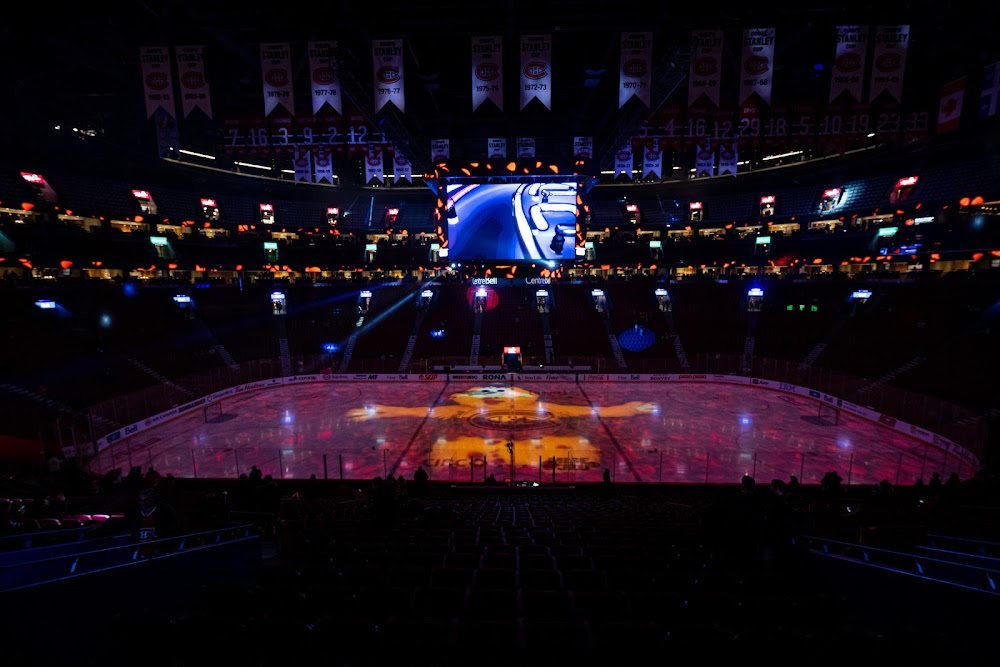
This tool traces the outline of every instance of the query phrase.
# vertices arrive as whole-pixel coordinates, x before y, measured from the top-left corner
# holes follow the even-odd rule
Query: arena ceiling
[[[454,144],[496,135],[541,137],[586,134],[595,136],[595,153],[603,140],[610,146],[635,130],[649,112],[643,105],[619,108],[617,95],[620,32],[650,30],[654,37],[652,106],[683,90],[691,30],[717,28],[727,31],[726,62],[735,69],[739,59],[739,29],[750,27],[776,27],[775,96],[783,90],[823,92],[823,69],[833,60],[832,27],[842,24],[910,23],[911,39],[907,67],[908,95],[932,98],[946,81],[1000,58],[992,32],[1000,15],[992,3],[952,4],[932,2],[865,3],[849,5],[827,2],[789,10],[749,7],[751,3],[717,2],[707,8],[697,3],[622,3],[611,0],[563,2],[507,0],[501,2],[365,3],[343,0],[320,3],[215,3],[184,0],[177,2],[128,2],[58,7],[40,17],[23,11],[0,27],[11,99],[4,107],[4,132],[20,134],[39,123],[98,128],[109,136],[138,135],[145,121],[138,51],[141,46],[203,44],[216,121],[229,116],[262,113],[259,43],[285,41],[300,47],[292,67],[305,69],[304,44],[310,40],[337,39],[342,56],[341,77],[345,99],[373,116],[370,44],[373,39],[403,37],[406,54],[406,114],[383,108],[378,119],[400,145],[424,146],[435,136],[452,136]],[[489,104],[472,111],[467,44],[473,35],[500,34],[511,45],[520,34],[550,33],[553,37],[553,97],[551,110],[507,104],[503,112]]]

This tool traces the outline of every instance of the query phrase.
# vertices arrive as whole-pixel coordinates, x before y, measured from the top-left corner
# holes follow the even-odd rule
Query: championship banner
[[[619,108],[623,107],[634,95],[649,108],[650,104],[651,76],[652,64],[652,32],[640,32],[638,33],[622,33],[621,40],[620,74],[619,95]]]
[[[365,154],[365,170],[366,168],[365,185],[369,184],[373,179],[384,183],[384,165],[383,160],[384,156],[384,152],[381,146],[374,144],[370,144],[366,147]]]
[[[293,156],[294,178],[295,182],[312,182],[312,153],[310,147],[306,146],[295,145],[293,151]]]
[[[979,107],[979,118],[984,119],[996,115],[998,110],[1000,98],[1000,60],[985,67],[984,72],[981,89]]]
[[[573,154],[574,158],[584,158],[591,159],[593,156],[593,137],[587,136],[585,137],[574,137],[574,141]]]
[[[402,39],[373,40],[373,64],[375,103],[375,112],[377,113],[390,101],[401,112],[405,114],[403,51]]]
[[[181,94],[182,114],[186,119],[194,109],[198,108],[210,119],[212,119],[211,103],[209,87],[205,75],[203,57],[203,46],[176,46],[175,50]]]
[[[648,145],[644,146],[642,179],[648,178],[650,174],[657,179],[662,179],[662,151],[659,146],[658,140],[654,137]]]
[[[692,33],[692,52],[689,76],[688,97],[688,107],[692,106],[699,102],[699,98],[703,96],[715,106],[719,106],[723,47],[723,30],[701,30]]]
[[[863,98],[863,88],[867,57],[867,43],[869,30],[867,26],[837,26],[836,31],[836,52],[831,74],[831,84],[829,100],[831,103],[842,94],[846,92],[852,97],[854,102],[861,102]]]
[[[737,173],[738,157],[738,139],[734,138],[731,140],[720,144],[718,177],[728,174],[736,178]]]
[[[147,118],[152,118],[157,109],[162,109],[171,118],[176,118],[176,109],[173,94],[169,47],[140,47],[140,54],[146,106]]]
[[[909,33],[909,24],[898,26],[877,26],[875,34],[875,43],[870,83],[869,100],[873,102],[885,91],[897,102],[902,102],[903,81]]]
[[[436,163],[449,160],[450,158],[450,139],[433,139],[431,142],[431,162]]]
[[[401,180],[412,182],[412,165],[408,158],[397,149],[394,152],[393,164],[394,168],[394,182],[398,182]]]
[[[320,144],[315,147],[315,152],[313,161],[314,165],[314,183],[321,183],[325,182],[331,185],[335,183],[332,162],[332,153],[331,149],[328,145]]]
[[[631,179],[633,175],[633,152],[631,144],[627,144],[616,152],[615,159],[614,174],[616,178],[620,175],[624,175]]]
[[[532,99],[538,99],[547,109],[551,110],[551,91],[552,83],[551,70],[552,44],[550,35],[521,36],[520,47],[520,107],[522,111]]]
[[[942,86],[936,129],[938,135],[959,129],[966,83],[966,78],[962,77]]]
[[[293,104],[291,64],[290,49],[288,43],[261,44],[262,77],[263,81],[263,93],[265,105],[264,115],[268,116],[280,105],[289,113],[294,116]]]
[[[491,159],[494,158],[506,158],[507,144],[507,138],[488,138],[487,145],[487,157]]]
[[[309,42],[307,48],[309,63],[312,103],[312,113],[316,115],[325,104],[329,104],[332,109],[342,116],[341,95],[336,54],[337,41]]]
[[[535,138],[528,138],[522,137],[516,139],[517,158],[535,158]]]
[[[472,37],[471,47],[472,65],[472,110],[476,111],[484,101],[490,100],[503,112],[503,104],[502,37],[498,36]]]
[[[709,139],[706,139],[704,143],[696,145],[695,168],[695,177],[707,176],[714,177],[714,168],[715,154]]]
[[[740,73],[740,105],[744,104],[754,93],[767,105],[770,105],[774,66],[775,34],[775,28],[764,28],[762,29],[745,29],[743,35],[743,42],[742,59]]]

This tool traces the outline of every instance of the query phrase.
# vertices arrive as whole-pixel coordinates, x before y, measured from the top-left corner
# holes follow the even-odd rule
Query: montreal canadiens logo
[[[408,159],[402,155],[396,155],[394,158],[394,165],[405,166],[409,164]]]
[[[285,69],[272,69],[265,73],[264,79],[271,87],[284,87],[289,81],[289,72]]]
[[[881,55],[876,59],[875,64],[876,69],[885,72],[890,72],[898,70],[901,64],[901,58],[899,54],[893,53],[886,53]]]
[[[367,155],[367,164],[371,166],[380,166],[382,163],[382,153],[375,153]]]
[[[646,62],[642,60],[630,60],[623,63],[622,71],[626,76],[635,77],[640,77],[645,75],[647,71]]]
[[[398,82],[400,78],[399,68],[394,66],[383,66],[377,71],[376,76],[377,80],[381,83],[389,84]]]
[[[201,72],[195,71],[189,71],[182,74],[180,79],[183,87],[190,89],[197,89],[203,87],[205,81]]]
[[[494,63],[484,63],[477,66],[475,70],[475,75],[478,80],[485,81],[493,81],[499,77],[499,67]]]
[[[168,79],[166,74],[161,72],[151,72],[146,78],[146,82],[148,87],[153,90],[162,90],[168,88],[169,84]]]
[[[769,67],[769,58],[762,56],[750,56],[744,64],[744,71],[748,74],[754,75],[761,74],[768,71]]]
[[[622,162],[630,160],[632,156],[631,152],[625,151],[619,151],[616,155],[617,161]]]
[[[547,74],[547,67],[544,62],[534,61],[526,64],[523,69],[524,75],[530,79],[539,79],[544,78]]]
[[[714,154],[709,150],[702,150],[704,149],[698,151],[698,160],[707,160],[711,158]]]
[[[854,72],[861,68],[861,59],[860,55],[853,53],[845,53],[838,57],[836,61],[836,68],[842,72]]]
[[[335,76],[333,68],[325,66],[322,66],[315,69],[312,74],[313,81],[320,85],[327,85],[335,81]]]
[[[660,156],[660,152],[655,150],[650,149],[646,151],[645,156],[646,161],[651,162],[656,161]]]
[[[717,64],[715,58],[700,58],[695,60],[692,68],[695,74],[701,76],[709,76],[717,72]]]

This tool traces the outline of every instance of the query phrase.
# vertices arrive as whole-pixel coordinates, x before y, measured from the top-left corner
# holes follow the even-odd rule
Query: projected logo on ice
[[[466,462],[486,456],[492,465],[501,465],[510,460],[503,446],[508,440],[514,441],[514,458],[527,464],[542,458],[544,467],[551,469],[553,457],[558,467],[572,466],[576,468],[600,466],[598,448],[576,430],[569,420],[626,418],[655,412],[655,404],[637,401],[602,407],[540,401],[539,395],[519,387],[485,386],[451,394],[444,404],[426,408],[375,404],[349,411],[346,416],[355,421],[391,418],[427,418],[445,427],[432,444],[428,461]],[[467,429],[457,429],[446,422],[460,420]],[[469,428],[479,431],[481,435],[467,435]]]

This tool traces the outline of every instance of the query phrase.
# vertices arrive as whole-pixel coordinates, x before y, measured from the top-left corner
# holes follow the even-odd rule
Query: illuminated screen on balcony
[[[578,228],[580,196],[578,183],[567,180],[512,183],[483,183],[471,182],[446,184],[441,199],[445,204],[444,216],[450,259],[454,261],[494,260],[509,261],[576,261],[576,244],[582,244],[582,234]]]

